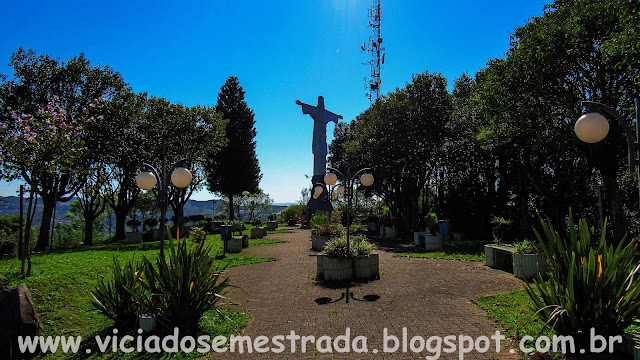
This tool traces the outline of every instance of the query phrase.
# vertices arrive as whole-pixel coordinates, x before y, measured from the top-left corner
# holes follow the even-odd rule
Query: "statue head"
[[[323,96],[318,96],[318,107],[323,107],[324,109],[324,100]]]

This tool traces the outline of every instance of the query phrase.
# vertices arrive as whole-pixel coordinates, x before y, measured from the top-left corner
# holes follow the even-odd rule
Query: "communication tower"
[[[366,95],[372,104],[378,99],[380,92],[380,86],[381,82],[380,75],[381,66],[384,64],[385,58],[385,48],[381,46],[383,41],[380,34],[381,14],[382,16],[381,5],[381,0],[372,0],[372,5],[369,11],[369,27],[373,30],[368,42],[363,44],[361,47],[362,52],[368,52],[371,59],[363,64],[370,65],[370,75],[365,78],[365,87],[367,91]]]

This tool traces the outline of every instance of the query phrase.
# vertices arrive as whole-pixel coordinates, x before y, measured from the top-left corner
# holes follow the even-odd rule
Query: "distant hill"
[[[184,207],[184,212],[185,216],[189,216],[198,214],[202,214],[206,217],[212,217],[220,212],[216,210],[217,200],[204,201],[188,200]],[[19,213],[19,197],[16,196],[0,197],[0,215],[11,214],[15,214]],[[56,222],[71,222],[65,215],[69,210],[69,202],[63,203],[57,203],[56,210]],[[36,213],[34,217],[34,226],[40,226],[42,215],[42,202],[38,201],[36,208]],[[287,205],[274,204],[267,213],[278,213],[288,206]],[[170,208],[167,211],[167,218],[171,218],[173,214]],[[23,204],[26,212],[27,200],[25,199]],[[266,214],[262,215],[266,218]],[[113,221],[115,224],[115,217]]]

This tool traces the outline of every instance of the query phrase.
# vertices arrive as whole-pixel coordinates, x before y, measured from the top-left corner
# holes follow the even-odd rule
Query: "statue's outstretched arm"
[[[296,100],[296,104],[302,106],[302,113],[305,114],[312,114],[313,110],[317,107],[304,103],[303,104],[300,100]]]

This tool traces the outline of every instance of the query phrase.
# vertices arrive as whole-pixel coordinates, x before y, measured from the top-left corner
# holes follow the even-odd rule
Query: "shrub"
[[[0,216],[0,259],[5,258],[11,258],[17,255],[17,251],[20,227],[19,214],[8,214],[6,215]]]
[[[426,229],[428,229],[430,234],[434,235],[438,233],[438,220],[437,215],[433,212],[429,212],[429,214],[425,216],[425,223]]]
[[[534,254],[536,253],[536,249],[533,243],[533,242],[530,241],[526,239],[524,241],[518,242],[514,244],[514,248],[517,254]]]
[[[500,217],[493,216],[492,220],[490,222],[493,226],[493,234],[494,240],[496,244],[502,244],[503,242],[504,236],[508,230],[512,222],[513,221]]]
[[[585,219],[580,220],[578,234],[570,210],[569,215],[569,239],[565,240],[555,231],[549,219],[545,221],[541,219],[542,235],[534,229],[544,258],[543,262],[549,271],[549,281],[544,281],[541,273],[534,280],[535,286],[526,285],[526,290],[534,304],[534,309],[542,320],[552,325],[558,335],[572,335],[576,340],[576,346],[583,345],[588,341],[590,328],[594,328],[596,333],[603,336],[621,335],[626,327],[630,325],[640,312],[640,282],[638,278],[640,267],[635,260],[637,245],[636,239],[629,241],[624,238],[615,246],[605,240],[606,220],[600,238],[595,237],[593,227],[588,227]]]
[[[272,214],[268,214],[267,217],[269,221],[276,221],[277,219],[277,214],[275,213],[270,213]]]
[[[135,298],[142,296],[142,288],[139,279],[139,275],[140,263],[132,259],[126,262],[121,266],[117,258],[114,255],[112,267],[112,277],[108,279],[101,278],[98,282],[94,290],[90,291],[92,296],[91,301],[95,308],[106,316],[114,320],[116,328],[132,328],[136,324],[137,317],[140,313],[140,309]],[[132,293],[138,294],[135,297]]]
[[[190,239],[195,242],[199,243],[203,243],[206,239],[207,233],[200,227],[195,227],[189,231]]]
[[[227,214],[223,213],[218,213],[212,218],[215,220],[221,221],[227,219]]]
[[[255,227],[257,227],[264,226],[264,222],[265,223],[263,219],[259,217],[256,217],[251,220],[251,224]]]
[[[12,238],[0,238],[0,259],[11,258],[15,257],[17,253],[18,242],[16,239]]]
[[[299,220],[304,209],[305,209],[305,205],[299,204],[289,206],[280,213],[279,221],[282,223],[286,223],[290,226],[294,226]]]
[[[126,220],[126,225],[129,226],[133,233],[134,232],[138,232],[139,228],[140,225],[142,224],[140,220],[136,219],[131,219],[127,221]]]
[[[67,249],[74,248],[80,246],[84,238],[83,230],[77,228],[71,224],[67,223],[60,223],[55,224],[55,229],[53,241],[53,247],[60,249]]]
[[[321,211],[317,211],[311,219],[310,223],[312,228],[315,233],[321,236],[327,236],[332,237],[341,236],[344,232],[344,228],[341,223],[340,215],[340,211],[334,211],[330,214],[326,212]]]
[[[373,252],[374,248],[372,244],[368,242],[365,236],[356,236],[349,239],[354,242],[355,248],[358,256],[359,255],[369,255]]]
[[[215,267],[215,258],[209,255],[211,248],[206,246],[202,243],[189,247],[185,241],[181,241],[174,247],[169,248],[168,261],[157,258],[155,267],[147,258],[143,257],[142,269],[144,270],[144,276],[141,283],[146,292],[142,294],[138,293],[132,293],[145,311],[155,316],[159,323],[169,329],[176,327],[191,332],[197,329],[198,322],[204,313],[211,309],[217,309],[216,304],[222,297],[221,293],[229,284],[229,278],[220,279],[223,270]]]
[[[238,234],[239,235],[246,229],[246,225],[243,221],[237,220],[235,220],[231,223],[232,227],[232,231]]]
[[[323,250],[323,254],[333,258],[346,258],[358,256],[356,248],[353,242],[351,242],[349,248],[347,248],[347,244],[346,237],[341,237],[328,241]]]
[[[154,218],[148,218],[143,221],[143,223],[144,225],[150,228],[153,228],[157,226],[159,222],[158,219]]]

